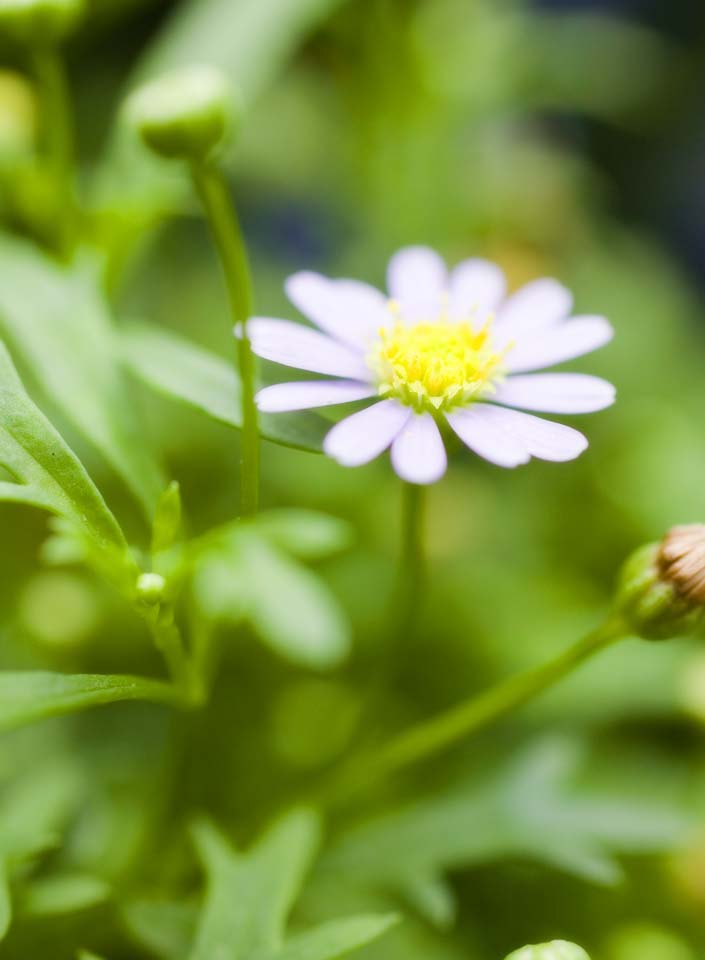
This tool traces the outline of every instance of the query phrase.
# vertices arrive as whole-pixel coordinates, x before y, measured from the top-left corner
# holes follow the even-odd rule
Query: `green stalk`
[[[247,252],[237,215],[230,198],[226,181],[217,166],[204,162],[191,164],[191,172],[193,181],[203,206],[220,259],[225,278],[233,320],[238,329],[238,371],[241,384],[242,415],[243,419],[241,449],[241,514],[245,516],[256,513],[258,504],[259,462],[258,415],[254,397],[255,389],[255,360],[247,330],[247,323],[252,313],[252,282]]]
[[[413,627],[420,608],[425,585],[426,565],[424,545],[424,534],[427,499],[427,489],[422,486],[403,482],[402,489],[402,514],[400,576],[396,603],[400,605],[394,612],[394,619],[398,625],[397,635],[402,642]]]
[[[508,715],[562,679],[590,657],[625,636],[626,626],[619,620],[607,620],[603,625],[586,636],[548,663],[512,677],[483,693],[405,731],[379,750],[368,762],[376,775],[390,773],[429,757]]]
[[[628,626],[619,618],[611,618],[548,663],[509,678],[483,693],[415,725],[392,739],[389,743],[354,760],[323,789],[323,796],[327,799],[343,797],[365,785],[419,762],[426,760],[509,715],[564,678],[586,660],[629,634]]]

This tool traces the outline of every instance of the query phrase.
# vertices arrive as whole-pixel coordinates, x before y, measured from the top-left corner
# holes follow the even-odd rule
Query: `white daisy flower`
[[[511,468],[535,458],[554,461],[573,460],[587,447],[587,439],[577,430],[512,408],[555,414],[588,413],[610,406],[616,394],[612,385],[597,377],[575,373],[532,373],[597,349],[609,341],[614,331],[603,316],[569,316],[573,302],[570,292],[554,279],[535,279],[507,298],[505,278],[499,267],[483,259],[467,259],[449,272],[440,256],[426,247],[406,247],[392,256],[387,273],[388,296],[362,282],[345,279],[332,280],[312,272],[300,272],[287,279],[286,290],[291,301],[319,330],[281,319],[253,318],[247,325],[255,354],[268,360],[337,379],[275,384],[257,393],[258,409],[269,413],[316,408],[375,397],[378,401],[335,424],[324,440],[324,451],[343,466],[365,465],[390,447],[393,467],[402,480],[418,484],[434,483],[446,472],[447,458],[441,432],[446,423],[472,451],[494,464]]]

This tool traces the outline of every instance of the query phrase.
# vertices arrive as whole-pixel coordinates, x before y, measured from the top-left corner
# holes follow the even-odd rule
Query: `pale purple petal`
[[[501,410],[486,404],[477,403],[468,408],[446,414],[446,418],[454,431],[463,442],[478,455],[496,465],[511,468],[528,462],[530,454],[526,446],[518,435],[505,427],[496,415]]]
[[[302,271],[288,278],[285,287],[288,297],[299,310],[319,327],[336,338],[361,350],[366,350],[380,328],[393,322],[386,297],[372,286],[356,280],[332,280],[314,272]]]
[[[525,413],[506,408],[490,406],[492,420],[495,427],[515,436],[521,441],[530,455],[540,459],[554,461],[567,461],[575,458],[587,448],[588,443],[583,434],[573,428]]]
[[[592,351],[606,344],[613,337],[613,329],[606,319],[600,316],[580,316],[535,334],[529,334],[518,339],[516,345],[509,350],[506,357],[506,367],[511,372],[520,372],[536,370],[569,360]]]
[[[508,298],[499,311],[495,331],[495,340],[500,347],[514,340],[518,340],[527,334],[550,327],[567,318],[571,310],[573,299],[569,290],[557,281],[549,278],[534,280],[525,285]]]
[[[362,465],[370,461],[387,449],[412,415],[412,411],[395,400],[387,399],[376,403],[346,418],[335,425],[325,438],[323,446],[325,453],[342,465],[350,467]]]
[[[506,283],[503,271],[496,265],[484,259],[469,259],[456,266],[451,273],[449,288],[449,314],[452,319],[460,320],[474,318],[482,320],[497,309],[505,293]]]
[[[395,471],[399,477],[408,482],[416,484],[429,484],[438,481],[446,471],[447,457],[442,438],[435,420],[428,412],[420,415],[414,414],[398,434],[392,445],[391,460]]]
[[[264,388],[257,393],[256,402],[260,411],[270,413],[300,410],[327,406],[356,401],[374,396],[377,392],[376,388],[362,382],[347,380],[320,380],[320,381],[280,383]]]
[[[410,322],[425,320],[431,321],[437,318],[447,292],[448,280],[447,270],[443,259],[432,249],[420,245],[400,249],[390,260],[387,275],[388,290],[391,298],[400,304],[403,319]]]
[[[606,408],[615,401],[615,386],[600,378],[578,373],[547,373],[512,376],[499,386],[491,397],[491,401],[515,407],[547,413],[573,414],[594,412]]]
[[[261,357],[284,365],[318,373],[369,381],[370,372],[361,354],[349,347],[302,325],[283,320],[256,317],[248,321],[247,328],[254,352]]]

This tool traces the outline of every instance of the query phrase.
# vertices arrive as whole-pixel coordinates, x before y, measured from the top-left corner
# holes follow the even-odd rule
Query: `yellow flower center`
[[[465,405],[494,390],[494,380],[501,378],[501,367],[504,351],[498,352],[493,348],[489,321],[477,329],[468,321],[452,322],[443,318],[437,321],[406,325],[399,319],[393,326],[379,330],[379,338],[369,359],[370,366],[376,377],[381,395],[394,397],[417,410],[446,410]]]

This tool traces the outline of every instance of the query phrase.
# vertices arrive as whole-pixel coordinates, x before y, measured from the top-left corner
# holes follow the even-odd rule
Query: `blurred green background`
[[[616,571],[627,553],[675,523],[705,520],[705,332],[702,297],[705,239],[702,83],[705,19],[700,4],[532,4],[511,0],[95,0],[68,53],[79,140],[82,188],[118,322],[145,318],[229,358],[233,347],[223,285],[207,234],[180,170],[151,163],[115,119],[124,95],[138,80],[181,62],[214,62],[227,69],[244,94],[245,116],[226,163],[253,260],[258,313],[294,317],[281,289],[286,275],[302,267],[383,284],[385,261],[403,243],[428,243],[452,262],[478,254],[500,262],[514,287],[538,275],[556,276],[574,290],[578,312],[605,313],[617,331],[612,345],[573,367],[603,375],[618,386],[618,404],[584,421],[591,448],[578,462],[501,470],[459,451],[445,480],[431,491],[428,524],[431,588],[422,615],[388,666],[389,618],[399,543],[400,490],[386,460],[348,471],[319,456],[262,443],[264,506],[307,506],[350,521],[355,544],[316,564],[352,624],[353,654],[343,667],[325,674],[287,663],[239,629],[222,628],[225,655],[213,702],[201,717],[174,718],[158,707],[123,705],[6,734],[0,743],[0,820],[24,789],[52,796],[49,822],[64,837],[61,846],[21,874],[18,915],[0,956],[62,960],[88,945],[114,959],[178,955],[154,949],[166,897],[187,917],[197,876],[182,830],[185,817],[206,808],[242,842],[344,757],[351,745],[429,714],[511,673],[547,659],[596,623],[609,601]],[[519,945],[560,936],[584,944],[596,960],[698,960],[705,952],[705,652],[697,639],[659,644],[631,641],[613,649],[499,728],[363,800],[331,812],[329,839],[297,910],[300,922],[390,905],[404,910],[404,924],[358,955],[373,960],[497,960]],[[39,564],[47,521],[29,508],[1,505],[2,666],[127,673],[158,670],[140,624],[86,573]],[[237,432],[130,381],[146,436],[182,487],[189,530],[195,534],[232,518],[237,500]],[[7,231],[51,245],[39,178],[31,160],[35,109],[20,53],[7,47],[0,76],[0,203]],[[64,431],[127,528],[144,537],[135,506],[105,464],[66,427]],[[83,896],[45,897],[54,877],[93,878]],[[365,703],[370,678],[383,672],[384,696],[372,712]]]

